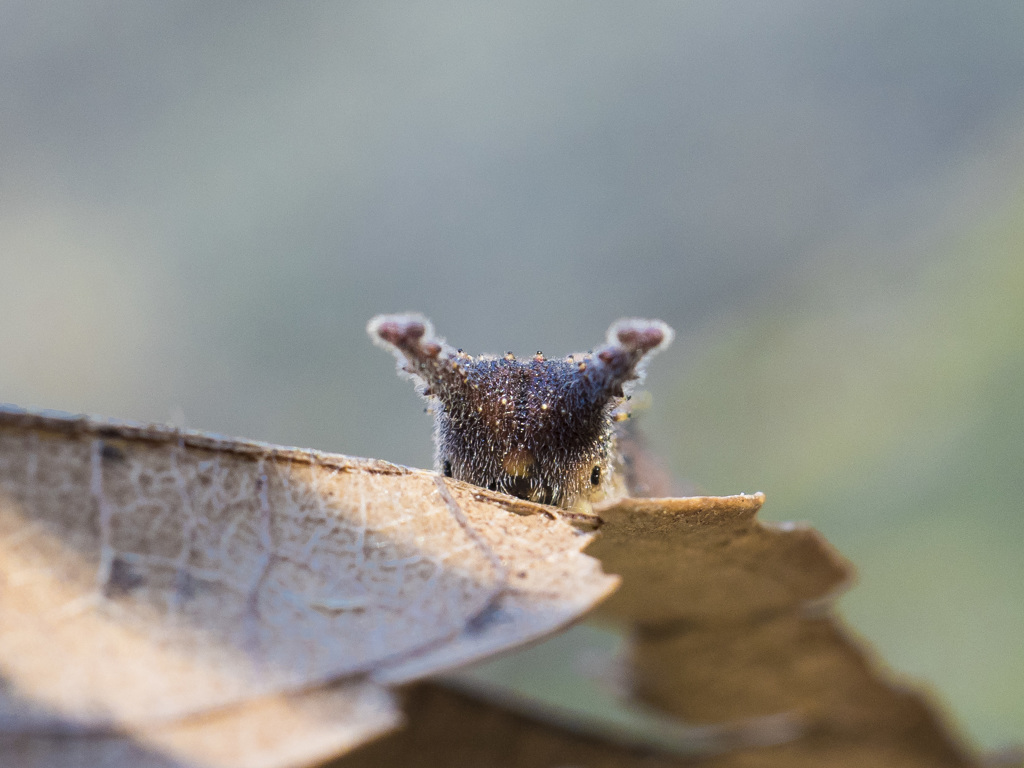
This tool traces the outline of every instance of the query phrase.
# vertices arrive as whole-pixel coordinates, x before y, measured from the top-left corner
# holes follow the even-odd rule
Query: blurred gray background
[[[431,462],[430,420],[389,356],[369,343],[363,327],[378,312],[420,309],[454,345],[473,351],[562,354],[592,347],[621,314],[660,317],[678,329],[677,342],[650,366],[648,431],[674,471],[708,492],[766,491],[765,518],[810,520],[859,566],[862,582],[841,604],[851,623],[897,671],[930,686],[970,739],[990,748],[1024,737],[1024,136],[1024,5],[1018,0],[972,2],[528,2],[142,3],[6,1],[0,10],[0,401],[156,421],[424,466]]]

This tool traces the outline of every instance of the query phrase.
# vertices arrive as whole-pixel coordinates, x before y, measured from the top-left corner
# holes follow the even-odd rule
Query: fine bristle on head
[[[367,327],[375,342],[397,354],[400,369],[423,385],[422,393],[431,401],[435,417],[436,467],[447,476],[543,503],[570,506],[579,498],[596,496],[610,488],[614,459],[613,409],[621,403],[627,388],[641,376],[645,359],[671,343],[672,329],[658,320],[625,319],[611,325],[606,344],[593,352],[549,360],[540,354],[520,360],[511,355],[470,357],[436,337],[429,321],[419,314],[379,315]]]

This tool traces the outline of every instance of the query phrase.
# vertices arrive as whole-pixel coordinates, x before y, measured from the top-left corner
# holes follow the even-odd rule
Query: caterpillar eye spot
[[[624,415],[618,408],[634,382],[641,378],[647,357],[669,344],[673,331],[659,320],[620,319],[608,331],[606,344],[586,353],[548,360],[542,353],[520,360],[512,354],[471,356],[436,337],[429,321],[418,315],[395,315],[375,317],[367,328],[374,341],[397,355],[400,370],[408,374],[429,399],[435,416],[434,437],[444,476],[453,477],[453,467],[458,464],[461,479],[496,492],[500,489],[520,497],[569,508],[601,486],[605,466],[615,466],[614,423]],[[605,457],[599,465],[593,465],[595,455]]]

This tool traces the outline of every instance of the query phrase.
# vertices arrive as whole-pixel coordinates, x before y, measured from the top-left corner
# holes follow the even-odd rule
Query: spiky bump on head
[[[421,393],[431,401],[435,417],[436,468],[448,476],[533,501],[566,507],[608,489],[613,465],[615,408],[621,404],[633,382],[640,378],[646,357],[670,344],[673,332],[665,323],[656,320],[622,319],[609,328],[606,345],[588,353],[548,360],[540,353],[522,361],[511,355],[473,357],[453,348],[435,336],[429,320],[417,314],[375,316],[367,328],[374,341],[398,355],[399,367],[422,386]]]

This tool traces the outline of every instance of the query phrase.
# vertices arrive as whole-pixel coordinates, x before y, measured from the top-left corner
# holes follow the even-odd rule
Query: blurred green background
[[[92,0],[71,4],[9,0],[0,14],[0,401],[150,420],[428,466],[430,420],[388,356],[369,344],[363,326],[375,312],[420,309],[455,345],[474,351],[560,354],[592,347],[621,314],[660,317],[678,329],[677,343],[651,365],[649,432],[675,472],[709,492],[766,491],[765,518],[811,520],[860,568],[860,585],[841,602],[847,618],[895,670],[930,686],[974,742],[991,748],[1024,738],[1024,88],[1024,5],[1018,0],[976,2],[550,2],[138,3]]]

